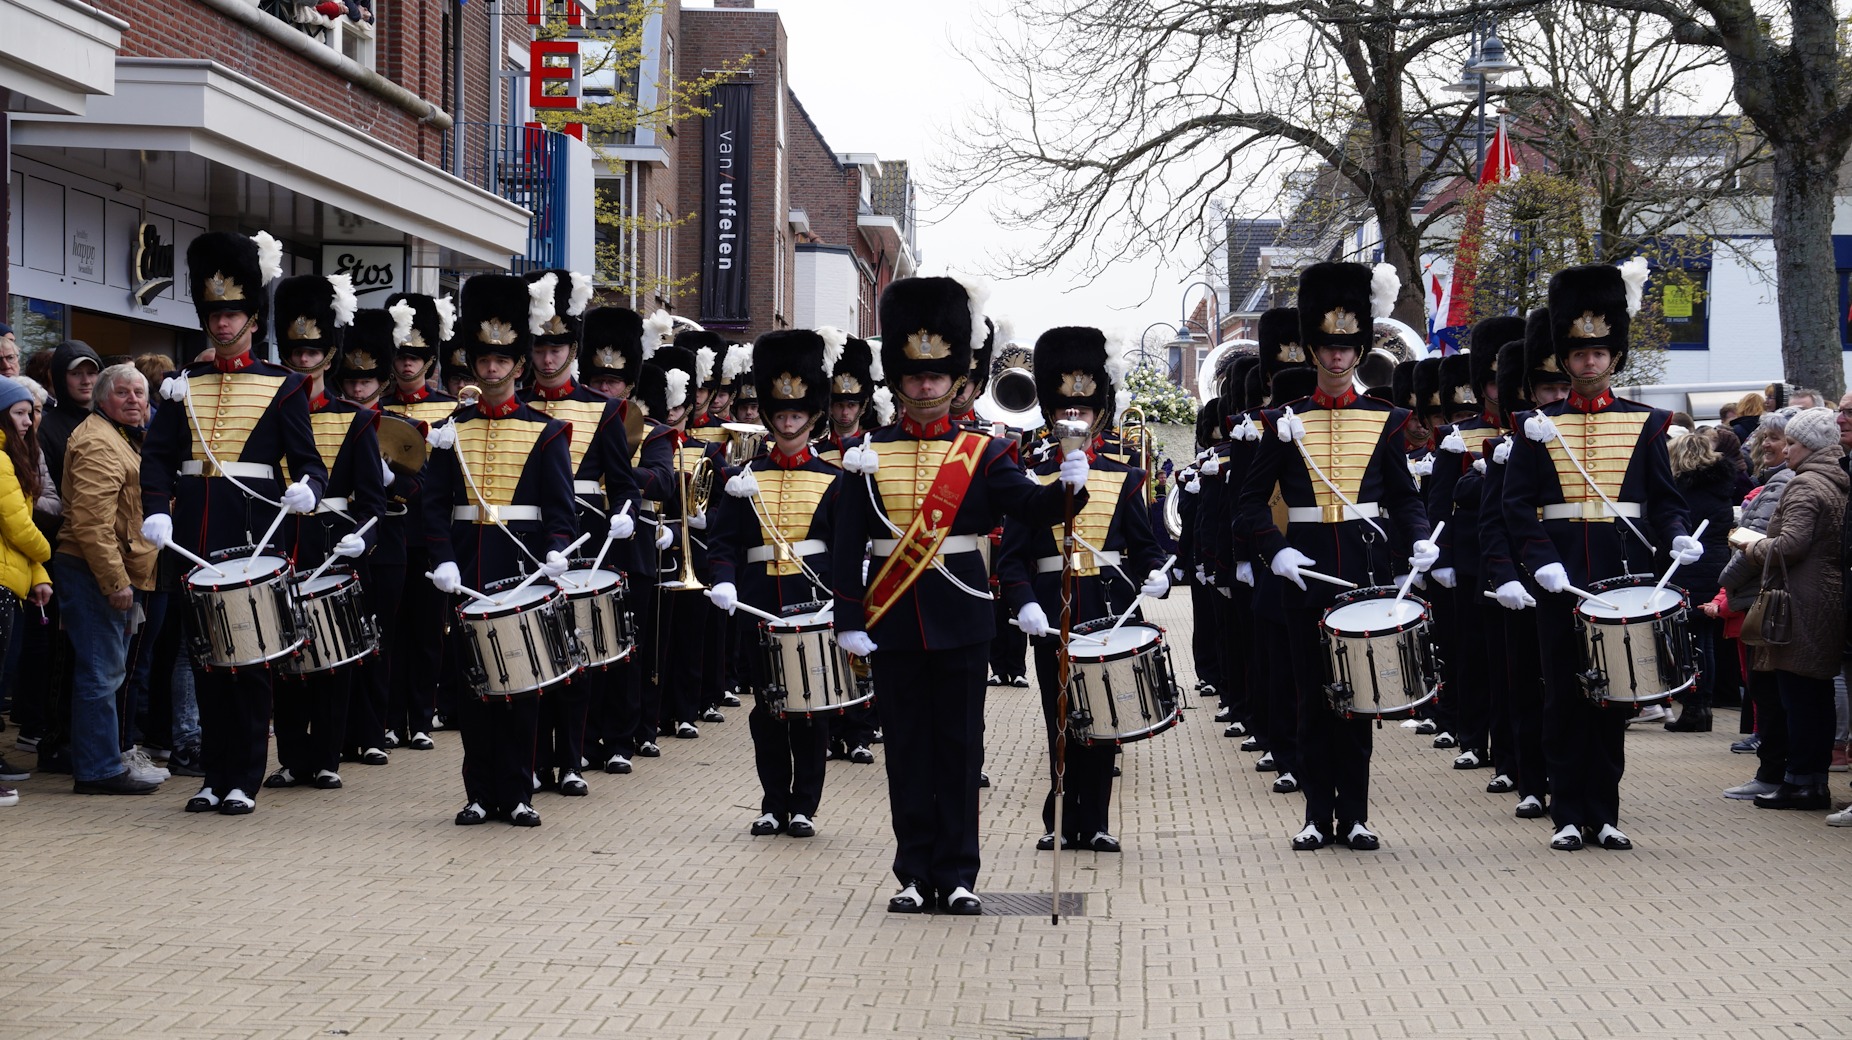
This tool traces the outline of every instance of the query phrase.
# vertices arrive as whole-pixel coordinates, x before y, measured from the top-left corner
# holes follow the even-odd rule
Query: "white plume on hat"
[[[395,347],[402,347],[409,341],[416,310],[409,301],[401,299],[386,308],[393,318],[394,326],[392,336],[392,341]]]
[[[593,293],[593,282],[589,276],[579,272],[570,272],[572,284],[567,314],[573,317],[579,317],[584,313]]]
[[[1134,403],[1134,396],[1128,385],[1130,362],[1128,355],[1128,343],[1118,334],[1109,334],[1105,343],[1106,359],[1103,366],[1106,375],[1116,392],[1114,402],[1114,418],[1115,424]]]
[[[1394,265],[1387,263],[1378,263],[1374,265],[1371,282],[1371,308],[1373,317],[1387,317],[1392,315],[1401,284],[1401,279]]]
[[[878,424],[882,426],[889,425],[893,420],[895,410],[892,391],[884,385],[876,388],[873,392],[871,400]]]
[[[847,333],[838,327],[822,326],[814,330],[824,343],[823,369],[826,374],[833,375],[836,366],[843,354],[848,337]]]
[[[963,286],[967,294],[971,325],[971,350],[982,350],[985,340],[991,333],[984,320],[984,310],[992,291],[991,283],[987,279],[974,275],[948,274],[949,277]]]
[[[280,242],[266,231],[260,231],[251,237],[257,248],[258,261],[261,278],[265,285],[282,275],[282,247]]]
[[[878,349],[872,349],[869,373],[871,379],[877,383],[885,383],[884,365],[882,359],[882,352]]]
[[[676,368],[665,372],[666,388],[665,403],[668,408],[673,409],[687,404],[687,392],[690,376],[686,370]]]
[[[672,333],[674,327],[672,315],[664,309],[659,308],[645,319],[642,349],[642,355],[645,360],[652,358],[657,350]]]
[[[722,365],[722,380],[729,383],[752,369],[752,346],[748,344],[731,344]]]
[[[696,379],[698,384],[705,385],[712,379],[714,373],[716,358],[716,352],[710,347],[703,347],[696,349]]]
[[[447,342],[453,338],[457,312],[454,296],[446,294],[434,300],[434,309],[438,318],[440,340]]]
[[[350,275],[344,273],[326,276],[333,290],[332,308],[336,327],[343,327],[351,325],[358,306],[357,294],[355,293]]]
[[[1649,263],[1644,256],[1636,256],[1618,265],[1625,287],[1627,309],[1629,316],[1636,316],[1642,305],[1644,285],[1648,278],[1650,269]]]
[[[528,311],[530,333],[534,335],[544,335],[546,325],[549,319],[555,316],[554,297],[558,279],[556,274],[549,272],[527,284],[530,297]]]

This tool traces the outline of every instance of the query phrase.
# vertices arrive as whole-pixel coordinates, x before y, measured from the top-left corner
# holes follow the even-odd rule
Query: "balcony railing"
[[[526,254],[510,258],[514,272],[564,266],[565,175],[566,139],[564,134],[540,128],[506,124],[458,123],[445,135],[444,169],[457,169],[461,178],[532,212]],[[453,165],[453,156],[461,158]]]

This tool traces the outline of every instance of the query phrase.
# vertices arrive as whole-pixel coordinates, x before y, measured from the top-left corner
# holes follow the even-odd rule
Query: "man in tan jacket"
[[[131,619],[136,602],[154,587],[158,549],[141,535],[140,440],[148,412],[147,381],[132,365],[108,367],[96,380],[92,413],[69,436],[64,463],[65,526],[51,566],[64,604],[63,620],[77,650],[72,696],[72,762],[77,794],[148,794],[157,789],[159,775],[124,758],[116,698],[125,681],[131,641]]]

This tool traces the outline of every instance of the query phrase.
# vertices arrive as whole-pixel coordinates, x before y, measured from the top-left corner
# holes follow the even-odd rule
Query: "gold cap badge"
[[[1457,390],[1456,397],[1456,403],[1476,405],[1478,402],[1476,396],[1471,388],[1463,386]]]
[[[216,272],[204,281],[206,302],[228,302],[243,301],[245,297],[244,291],[238,283],[221,272]]]
[[[544,324],[541,334],[555,336],[568,334],[568,330],[561,317],[555,314]]]
[[[425,340],[420,331],[414,326],[411,330],[405,345],[406,347],[423,349],[428,348],[429,344]]]
[[[355,371],[371,371],[377,368],[376,358],[367,351],[354,349],[348,352],[343,366],[346,370]]]
[[[1063,397],[1090,398],[1097,392],[1097,382],[1091,373],[1084,371],[1076,371],[1063,374],[1060,393]]]
[[[613,347],[604,347],[595,352],[593,360],[595,367],[622,371],[626,365],[626,359],[621,351]]]
[[[286,338],[301,341],[313,341],[322,339],[322,334],[317,321],[313,318],[305,315],[297,317],[291,324]]]
[[[853,374],[843,373],[836,376],[832,384],[833,393],[854,395],[862,392],[862,384]]]
[[[1608,337],[1611,330],[1606,318],[1591,311],[1585,311],[1571,322],[1568,334],[1571,339],[1599,339]]]
[[[514,344],[518,339],[518,334],[512,325],[495,318],[490,318],[481,323],[477,336],[478,342],[486,345],[497,346],[506,346]]]
[[[913,360],[935,360],[948,357],[950,353],[950,346],[940,335],[922,329],[906,337],[904,351],[907,357]]]
[[[1301,345],[1296,342],[1281,344],[1279,357],[1283,363],[1304,363],[1307,357]]]
[[[1556,354],[1545,354],[1543,357],[1543,370],[1546,372],[1553,372],[1560,376],[1563,371],[1562,367],[1556,363]]]
[[[808,392],[808,386],[804,381],[788,372],[783,372],[772,383],[773,399],[778,400],[802,400]]]
[[[1335,308],[1325,313],[1321,322],[1320,331],[1329,335],[1352,335],[1360,331],[1356,315],[1344,308]]]

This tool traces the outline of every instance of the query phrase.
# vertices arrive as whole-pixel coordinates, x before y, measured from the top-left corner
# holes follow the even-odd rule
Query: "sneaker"
[[[1729,750],[1733,753],[1740,754],[1758,754],[1762,738],[1757,734],[1752,734],[1743,739],[1732,743]]]
[[[700,716],[701,722],[722,723],[726,721],[725,716],[717,707],[710,707],[703,710]]]
[[[1835,827],[1852,827],[1852,806],[1842,810],[1829,814],[1824,818],[1827,825]],[[0,788],[0,805],[13,804],[4,800],[4,792],[8,789]]]
[[[1636,715],[1628,720],[1628,725],[1662,722],[1670,718],[1671,714],[1662,703],[1655,703],[1644,708]]]
[[[690,722],[681,722],[676,725],[674,736],[679,739],[697,739],[700,735],[698,728]]]
[[[426,733],[419,732],[413,734],[410,738],[407,746],[411,749],[425,751],[434,749],[434,740]]]
[[[1846,772],[1852,769],[1852,754],[1849,754],[1848,745],[1844,743],[1835,743],[1832,752],[1829,768],[1830,772]]]
[[[19,799],[19,795],[16,789],[2,785],[0,785],[0,807],[10,807],[18,804]]]
[[[134,748],[122,755],[122,763],[134,779],[149,783],[158,783],[170,778],[172,774],[168,769],[155,765],[148,754],[140,748]]]
[[[29,771],[12,766],[6,762],[4,758],[0,756],[0,781],[14,782],[28,780],[32,777]]]
[[[148,755],[149,759],[157,765],[165,765],[173,754],[170,749],[144,745],[141,749]]]
[[[153,793],[160,787],[158,783],[136,779],[131,769],[127,769],[112,777],[91,781],[74,780],[73,793],[92,795],[145,795]]]
[[[1746,783],[1723,791],[1723,797],[1730,800],[1752,800],[1759,795],[1772,793],[1780,788],[1780,784],[1753,779]]]
[[[203,777],[204,771],[198,748],[181,748],[174,751],[170,756],[165,766],[174,776]]]
[[[867,746],[857,746],[850,751],[849,760],[857,764],[873,764],[876,758]]]

